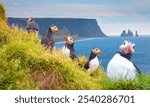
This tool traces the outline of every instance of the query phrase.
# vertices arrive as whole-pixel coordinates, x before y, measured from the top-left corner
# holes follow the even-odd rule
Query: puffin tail
[[[141,72],[139,68],[134,64],[134,66],[137,70],[137,72],[140,76],[141,74]]]
[[[82,68],[84,67],[84,65],[80,63],[78,63],[78,66]]]

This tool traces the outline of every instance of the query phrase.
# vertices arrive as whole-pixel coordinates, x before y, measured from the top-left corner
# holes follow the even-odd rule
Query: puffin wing
[[[70,51],[70,57],[71,59],[75,59],[76,58],[79,62],[79,58],[76,56],[75,52],[71,51]]]
[[[41,44],[46,44],[44,45],[48,44],[49,40],[47,36],[43,36],[41,42]]]
[[[137,72],[140,76],[141,74],[141,72],[139,68],[134,64],[133,64],[136,69]]]
[[[26,27],[27,30],[32,29],[34,29],[38,31],[39,30],[39,26],[38,25],[35,21],[32,21],[28,23]]]
[[[35,22],[33,22],[33,29],[37,30],[38,32],[39,28],[39,25]]]

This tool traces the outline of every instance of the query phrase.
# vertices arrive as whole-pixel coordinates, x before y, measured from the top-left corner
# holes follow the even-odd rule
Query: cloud
[[[107,17],[122,16],[122,14],[114,11],[111,7],[111,6],[102,5],[98,5],[82,4],[52,4],[54,5],[48,4],[44,4],[46,5],[41,4],[40,6],[40,3],[37,7],[37,5],[31,5],[27,7],[9,7],[8,10],[8,15],[11,16],[14,14],[15,16],[17,13],[17,16],[23,16],[27,15],[26,12],[29,12],[36,17],[48,17],[53,16],[58,17],[62,16],[60,17],[94,17],[92,18],[97,17]],[[108,7],[110,8],[105,8]],[[13,14],[12,12],[13,10]],[[27,17],[29,17],[28,15]]]
[[[146,33],[150,33],[147,29],[146,27],[150,28],[150,12],[150,4],[149,0],[98,0],[35,0],[15,0],[15,3],[14,0],[0,0],[5,4],[7,11],[7,16],[16,17],[31,17],[29,16],[38,17],[65,17],[69,17],[80,18],[78,17],[85,18],[96,18],[98,21],[100,25],[104,26],[104,30],[108,28],[113,32],[117,34],[119,32],[120,34],[121,28],[125,28],[129,27],[132,28],[137,28],[140,30],[140,26],[142,30],[141,30],[144,34],[144,28]],[[107,29],[107,32],[112,33],[108,31]],[[126,26],[129,25],[131,26]]]
[[[138,34],[141,35],[149,35],[150,33],[150,29],[149,31],[150,26],[150,22],[148,23],[144,22],[146,23],[136,23],[132,24],[130,23],[124,24],[120,23],[119,25],[119,23],[113,24],[109,23],[111,24],[108,24],[101,22],[101,27],[102,31],[106,33],[106,35],[116,35],[116,36],[121,34],[123,30],[126,30],[126,32],[129,28],[135,35],[135,31],[138,31]]]

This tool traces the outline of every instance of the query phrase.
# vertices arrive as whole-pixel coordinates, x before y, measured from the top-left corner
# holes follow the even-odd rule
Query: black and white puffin
[[[31,17],[27,20],[27,24],[26,29],[28,33],[34,32],[34,34],[35,32],[37,36],[39,31],[39,26],[35,21],[33,17]]]
[[[93,48],[90,54],[90,56],[87,62],[84,66],[85,69],[87,69],[87,73],[90,74],[91,74],[96,71],[99,66],[99,61],[97,57],[98,56],[102,56],[102,53],[99,48]]]
[[[62,49],[62,54],[66,56],[71,58],[72,59],[77,59],[79,61],[78,57],[76,56],[74,46],[74,42],[73,38],[69,36],[66,36],[64,37],[65,45]]]
[[[134,51],[135,44],[134,44],[131,42],[125,40],[121,45],[120,44],[119,50],[110,61],[108,64],[107,69],[107,74],[109,78],[115,80],[122,79],[126,79],[131,80],[135,79],[138,74],[140,74],[140,71],[138,67],[130,61],[131,57],[133,54],[135,50]]]
[[[53,33],[58,34],[60,34],[60,31],[56,25],[52,24],[48,29],[48,30],[45,35],[45,36],[42,37],[41,44],[45,45],[48,49],[49,47],[51,51],[55,49],[55,42],[53,37]]]

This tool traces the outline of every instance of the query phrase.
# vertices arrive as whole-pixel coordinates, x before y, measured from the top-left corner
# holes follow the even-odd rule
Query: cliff
[[[96,19],[89,19],[73,18],[35,18],[35,21],[39,24],[40,28],[40,35],[44,35],[48,28],[51,24],[55,24],[61,29],[65,28],[64,27],[68,29],[71,35],[79,35],[77,36],[81,38],[94,37],[104,37],[106,36],[102,31],[97,22]],[[26,24],[27,18],[8,18],[8,23],[9,25],[16,24],[25,28]]]

